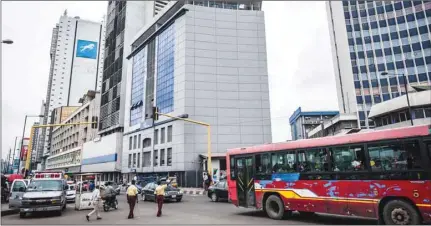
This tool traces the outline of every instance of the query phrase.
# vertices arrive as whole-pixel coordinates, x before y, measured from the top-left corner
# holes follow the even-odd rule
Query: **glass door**
[[[237,178],[236,182],[237,186],[238,198],[239,206],[246,207],[250,207],[255,206],[255,199],[254,182],[253,159],[251,155],[246,157],[240,157],[236,158]]]

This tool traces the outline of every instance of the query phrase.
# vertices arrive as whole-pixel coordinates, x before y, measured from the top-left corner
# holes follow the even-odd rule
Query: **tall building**
[[[99,90],[101,87],[101,79],[103,68],[104,52],[100,51],[105,44],[105,34],[104,23],[90,21],[81,19],[78,17],[69,17],[66,12],[61,16],[59,21],[53,29],[52,36],[50,53],[51,61],[44,113],[43,124],[50,123],[53,109],[62,106],[74,106],[79,105],[79,101],[83,94],[90,90]],[[48,155],[49,152],[52,128],[42,130],[43,142],[43,152]]]
[[[106,42],[104,51],[105,55],[102,81],[99,126],[98,126],[100,138],[86,143],[84,146],[83,163],[82,172],[102,172],[102,180],[119,180],[121,168],[122,138],[123,130],[125,97],[126,84],[125,84],[127,69],[125,62],[127,61],[126,57],[130,52],[131,39],[156,13],[156,2],[159,10],[162,6],[161,1],[108,1],[106,28]]]
[[[431,83],[431,44],[430,40],[431,28],[431,2],[427,1],[327,1],[327,7],[335,73],[340,113],[357,113],[360,128],[371,128],[375,126],[375,122],[369,119],[368,115],[372,105],[406,94],[403,83],[407,82],[410,93],[412,85]]]
[[[180,186],[198,186],[202,180],[202,160],[199,156],[207,154],[207,127],[161,116],[154,123],[152,119],[154,105],[158,108],[159,112],[177,116],[186,114],[191,119],[211,124],[211,148],[214,155],[223,154],[230,148],[246,146],[271,142],[270,105],[269,98],[264,14],[261,10],[261,1],[255,1],[244,4],[233,2],[185,1],[169,2],[149,23],[147,23],[134,37],[127,63],[127,81],[125,106],[122,163],[122,173],[128,174],[129,178],[137,174],[143,176],[155,173],[160,174],[177,174]],[[219,165],[213,163],[213,169],[217,171],[224,167],[221,160]]]
[[[39,139],[39,134],[40,128],[36,128],[33,130],[32,139],[32,143],[31,160],[31,169],[36,169],[37,165],[36,159],[37,155],[37,151]],[[39,124],[39,122],[36,122],[32,125],[34,126],[38,126]]]
[[[162,9],[167,3],[167,1],[146,1],[142,2],[124,1],[109,1],[106,25],[106,38],[104,66],[102,81],[102,90],[100,120],[100,125],[99,129],[101,136],[112,134],[114,132],[123,132],[124,110],[124,97],[125,83],[123,82],[128,68],[123,66],[128,52],[130,48],[131,40],[138,30]]]
[[[307,133],[319,126],[321,126],[326,122],[340,113],[337,111],[302,111],[300,106],[291,116],[289,119],[289,124],[290,122],[292,140],[305,139],[309,138]]]

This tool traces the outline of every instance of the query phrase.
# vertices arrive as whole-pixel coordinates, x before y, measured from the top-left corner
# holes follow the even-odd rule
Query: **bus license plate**
[[[172,198],[176,198],[176,195],[172,195]]]

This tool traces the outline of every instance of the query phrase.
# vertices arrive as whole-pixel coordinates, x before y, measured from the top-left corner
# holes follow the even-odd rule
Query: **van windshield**
[[[27,192],[42,191],[61,191],[62,189],[62,181],[60,180],[35,180],[31,182],[27,189]]]

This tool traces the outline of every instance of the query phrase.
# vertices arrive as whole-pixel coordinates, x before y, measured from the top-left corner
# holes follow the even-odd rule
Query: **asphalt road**
[[[128,205],[125,200],[125,195],[123,194],[117,197],[119,201],[119,209],[106,212],[101,211],[102,219],[97,221],[94,216],[91,222],[87,222],[85,215],[90,211],[76,211],[73,204],[69,204],[62,216],[54,216],[48,213],[28,216],[24,219],[20,219],[18,214],[1,217],[1,225],[59,225],[63,224],[72,225],[107,224],[112,224],[167,225],[171,224],[180,225],[214,224],[231,225],[272,225],[303,224],[323,224],[342,225],[346,224],[369,225],[374,225],[378,222],[370,220],[337,217],[325,215],[317,215],[311,218],[302,217],[296,214],[289,219],[281,220],[271,220],[262,212],[249,209],[238,208],[231,204],[226,202],[213,203],[206,196],[187,196],[183,197],[183,201],[179,203],[174,202],[165,204],[163,208],[163,214],[161,218],[156,217],[157,205],[153,202],[148,202],[139,201],[135,208],[135,219],[127,219],[128,211]]]

